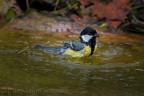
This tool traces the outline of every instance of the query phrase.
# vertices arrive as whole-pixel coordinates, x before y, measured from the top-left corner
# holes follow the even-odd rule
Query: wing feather
[[[78,51],[82,50],[84,47],[83,43],[82,43],[78,41],[72,40],[74,41],[71,41],[64,43],[64,46],[65,48],[69,48],[73,50]]]

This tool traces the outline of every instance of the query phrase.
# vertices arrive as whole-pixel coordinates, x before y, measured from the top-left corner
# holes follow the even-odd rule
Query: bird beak
[[[93,36],[97,37],[101,36],[97,33]]]

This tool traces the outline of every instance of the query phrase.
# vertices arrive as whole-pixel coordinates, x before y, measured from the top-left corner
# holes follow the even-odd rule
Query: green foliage
[[[12,8],[8,8],[10,9],[7,11],[6,17],[6,21],[9,21],[13,19],[16,15],[14,11],[13,12]]]
[[[132,10],[131,9],[132,16],[133,14],[136,18],[139,17],[138,14],[140,11],[140,10],[144,9],[144,0],[140,0],[138,1],[134,0],[136,1],[132,2],[131,6]],[[142,13],[141,15],[143,15]]]
[[[128,31],[138,33],[144,33],[144,17],[143,19],[144,15],[144,0],[133,0],[131,3],[131,10],[132,8],[131,12],[129,16],[129,21],[128,22],[124,22],[126,23],[122,25],[122,29],[126,31]]]
[[[59,3],[59,0],[56,0],[56,5],[54,9],[55,12],[56,10],[56,9]]]
[[[25,15],[26,15],[32,12],[36,12],[38,10],[31,8],[29,8],[29,10],[28,8],[24,14]]]

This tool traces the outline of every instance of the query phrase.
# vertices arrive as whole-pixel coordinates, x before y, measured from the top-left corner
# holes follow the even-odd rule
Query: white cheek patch
[[[84,42],[88,42],[93,36],[89,35],[82,35],[81,38],[82,38]]]

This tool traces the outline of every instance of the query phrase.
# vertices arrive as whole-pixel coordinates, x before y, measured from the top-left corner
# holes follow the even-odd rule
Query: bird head
[[[80,39],[82,43],[86,43],[86,44],[91,41],[94,41],[95,43],[95,38],[99,36],[99,35],[96,31],[95,29],[94,31],[94,29],[90,27],[86,27],[80,34]]]

